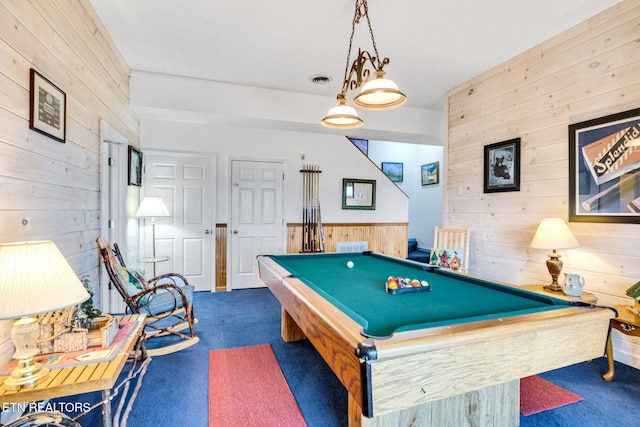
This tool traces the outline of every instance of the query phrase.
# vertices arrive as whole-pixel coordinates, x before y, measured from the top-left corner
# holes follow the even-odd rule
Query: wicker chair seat
[[[140,313],[149,316],[156,316],[174,309],[183,307],[183,302],[180,293],[176,289],[170,288],[168,289],[160,289],[151,297],[147,303],[139,306]],[[193,298],[193,294],[195,287],[191,285],[183,285],[178,287],[184,294],[189,305],[192,304]]]

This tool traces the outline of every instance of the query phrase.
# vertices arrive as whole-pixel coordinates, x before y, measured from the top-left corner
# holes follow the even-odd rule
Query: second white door
[[[230,260],[229,273],[231,288],[236,289],[264,287],[264,283],[259,278],[256,256],[267,254],[282,254],[284,249],[283,236],[283,164],[278,162],[244,161],[233,161],[231,171],[232,181],[231,195]]]

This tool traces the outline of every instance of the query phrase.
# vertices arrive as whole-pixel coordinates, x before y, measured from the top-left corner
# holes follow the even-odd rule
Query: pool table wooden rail
[[[390,339],[367,339],[360,334],[362,327],[356,322],[268,257],[259,257],[260,273],[262,279],[282,305],[282,336],[285,341],[294,341],[307,337],[347,390],[349,394],[349,425],[380,425],[397,422],[407,411],[414,412],[416,407],[446,399],[449,406],[464,405],[467,399],[500,400],[518,395],[520,378],[603,356],[613,311],[597,308],[571,307],[532,314],[396,333]],[[376,357],[371,360],[362,360],[355,356],[356,347],[365,340],[375,345]],[[506,419],[517,422],[519,402],[510,402],[517,408],[504,408]],[[440,409],[427,406],[437,413]]]

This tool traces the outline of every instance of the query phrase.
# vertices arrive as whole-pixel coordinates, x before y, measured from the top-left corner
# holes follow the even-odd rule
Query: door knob
[[[207,229],[205,229],[205,234],[211,234],[211,230]]]
[[[236,229],[235,229],[231,232],[234,234],[238,234],[238,230]]]

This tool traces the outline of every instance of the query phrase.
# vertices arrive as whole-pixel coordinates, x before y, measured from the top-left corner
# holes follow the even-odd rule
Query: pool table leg
[[[300,341],[306,339],[306,335],[299,327],[295,321],[287,311],[283,307],[281,310],[281,336],[284,342],[291,342]]]
[[[601,377],[607,381],[612,381],[614,376],[614,361],[612,343],[611,330],[607,338],[606,349],[606,353],[608,369],[606,373]]]

